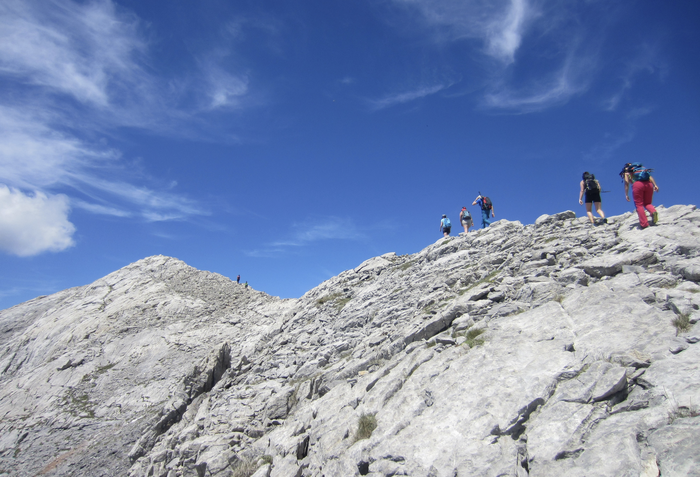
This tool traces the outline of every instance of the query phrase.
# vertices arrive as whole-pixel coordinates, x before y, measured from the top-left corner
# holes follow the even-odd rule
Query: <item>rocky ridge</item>
[[[0,475],[258,476],[425,476],[698,475],[700,431],[700,335],[693,325],[700,317],[700,212],[693,206],[660,207],[661,224],[639,231],[634,213],[608,218],[608,224],[594,227],[571,212],[542,216],[532,226],[501,220],[487,229],[441,240],[414,255],[376,257],[319,285],[299,299],[282,300],[239,285],[220,275],[193,269],[177,259],[160,256],[144,259],[88,285],[33,300],[0,312]]]

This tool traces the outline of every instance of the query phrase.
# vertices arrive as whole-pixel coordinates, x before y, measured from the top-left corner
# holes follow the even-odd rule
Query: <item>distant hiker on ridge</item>
[[[491,217],[495,218],[495,214],[492,202],[488,197],[482,196],[480,193],[472,204],[473,205],[477,205],[481,208],[482,216],[482,228],[485,228],[491,224],[489,213],[490,211]]]
[[[451,223],[449,219],[444,213],[440,222],[440,231],[443,232],[444,236],[447,237],[449,236],[451,229]]]
[[[240,284],[240,273],[237,277],[237,283]]]
[[[471,216],[469,212],[466,207],[463,206],[461,211],[460,212],[460,221],[462,225],[464,228],[464,232],[468,234],[469,227],[470,229],[473,225],[473,221]]]
[[[601,218],[600,223],[607,223],[604,213],[601,208],[601,199],[600,195],[601,191],[601,187],[599,181],[595,179],[594,175],[584,171],[580,185],[579,205],[583,205],[583,197],[585,191],[585,205],[588,217],[593,225],[597,225],[592,212],[592,205],[595,204],[596,211]]]
[[[645,169],[643,165],[638,163],[626,163],[619,175],[624,179],[625,196],[627,201],[630,202],[629,193],[629,184],[632,183],[633,197],[641,228],[644,229],[648,227],[649,223],[645,211],[649,212],[652,220],[651,224],[656,225],[658,221],[658,213],[652,203],[653,193],[660,191],[654,179],[651,175],[652,169]]]

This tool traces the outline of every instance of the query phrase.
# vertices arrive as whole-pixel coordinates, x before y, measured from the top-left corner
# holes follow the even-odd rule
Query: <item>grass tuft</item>
[[[483,338],[478,337],[483,334],[486,330],[482,328],[477,329],[472,329],[468,330],[465,336],[466,338],[465,344],[470,348],[477,346],[483,345],[485,341]]]
[[[365,439],[368,439],[376,428],[377,424],[376,418],[374,414],[363,413],[360,417],[358,423],[358,428],[355,434],[354,438],[354,442]]]
[[[255,473],[259,466],[257,460],[249,459],[242,459],[238,464],[233,470],[231,476],[234,477],[251,477]]]
[[[676,329],[676,335],[689,331],[691,327],[690,319],[690,315],[686,313],[682,313],[672,320],[672,324]]]

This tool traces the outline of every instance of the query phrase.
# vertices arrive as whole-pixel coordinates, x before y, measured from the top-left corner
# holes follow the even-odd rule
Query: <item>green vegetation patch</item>
[[[103,374],[115,366],[116,366],[116,363],[111,363],[109,364],[104,366],[98,367],[95,371],[96,374]]]
[[[465,288],[459,291],[458,293],[460,296],[468,291],[473,288],[484,283],[492,283],[496,277],[501,271],[497,269],[494,270],[485,277],[477,281]]]
[[[470,348],[477,346],[483,345],[485,341],[483,338],[479,338],[486,330],[482,328],[477,329],[471,329],[467,331],[465,336],[466,338],[465,344]]]
[[[337,311],[340,312],[344,307],[351,299],[351,297],[345,297],[336,301],[334,305]]]
[[[322,297],[316,301],[316,306],[320,307],[327,303],[331,303],[336,310],[336,311],[340,312],[344,307],[352,298],[347,296],[341,292],[338,292]]]
[[[316,304],[320,306],[328,302],[333,301],[344,296],[343,293],[338,292],[338,293],[331,294],[320,298],[320,299],[316,300]]]
[[[412,261],[408,261],[399,266],[398,268],[403,271],[407,270],[409,268],[414,265],[414,262]]]
[[[354,442],[365,439],[368,439],[376,428],[377,424],[376,418],[374,414],[363,413],[360,417],[358,423],[358,428],[355,434],[354,438]]]
[[[82,418],[94,418],[95,414],[93,404],[91,403],[87,394],[74,394],[74,390],[71,389],[63,398],[64,408],[69,413],[75,417]]]
[[[690,315],[686,313],[682,313],[672,320],[672,324],[676,329],[676,336],[680,333],[684,333],[689,331],[692,325],[690,322]]]

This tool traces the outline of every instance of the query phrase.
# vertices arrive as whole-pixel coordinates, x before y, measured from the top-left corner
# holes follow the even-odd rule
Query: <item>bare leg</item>
[[[601,218],[605,218],[604,212],[602,210],[601,206],[601,202],[595,202],[594,204],[597,212],[598,214]]]
[[[586,202],[585,205],[587,213],[588,216],[591,223],[595,224],[594,217],[592,211],[592,203]]]

